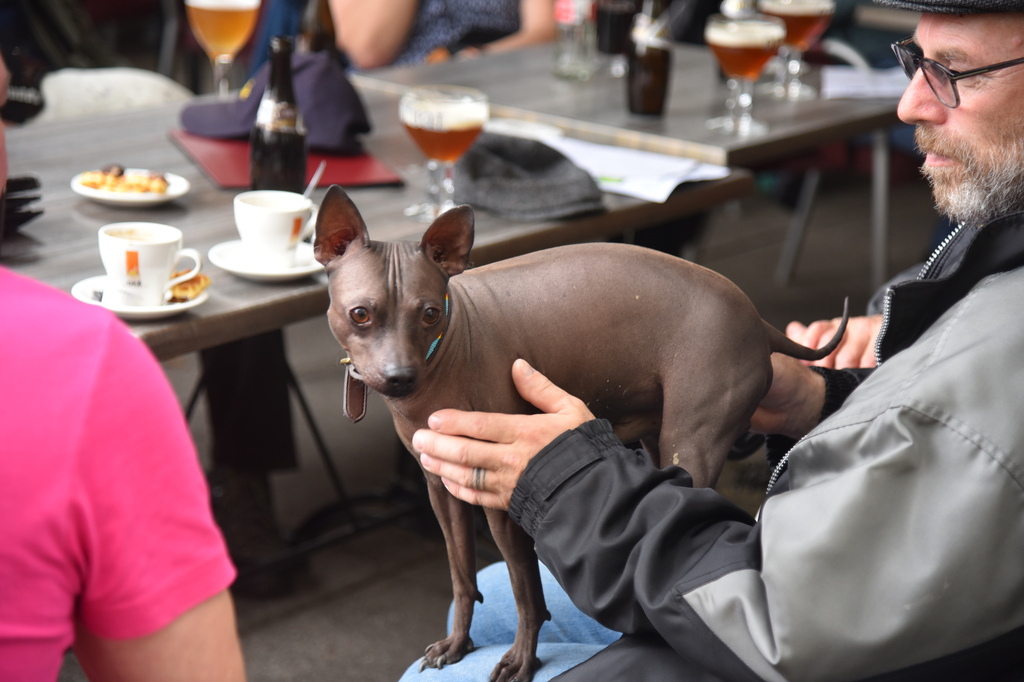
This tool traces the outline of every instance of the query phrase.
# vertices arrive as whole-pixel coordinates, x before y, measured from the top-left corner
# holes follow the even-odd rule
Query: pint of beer
[[[706,123],[707,127],[743,137],[767,132],[768,124],[752,117],[752,97],[753,83],[760,75],[767,62],[779,49],[785,38],[785,25],[779,19],[761,14],[755,14],[733,17],[717,14],[708,17],[704,34],[705,42],[718,61],[724,73],[729,77],[726,83],[732,93],[726,100],[727,116],[709,119]]]
[[[488,105],[486,100],[481,101],[467,89],[454,87],[434,88],[416,88],[416,93],[410,93],[400,101],[399,111],[400,121],[421,150],[428,158],[452,164],[461,157],[477,138],[488,118]]]
[[[224,55],[232,58],[240,51],[253,32],[259,15],[260,0],[185,0],[187,18],[197,40],[211,59]]]
[[[782,19],[786,26],[786,44],[801,52],[805,52],[826,30],[835,11],[835,0],[760,0],[758,4],[759,11]]]
[[[705,42],[716,57],[724,73],[729,77],[752,81],[757,79],[768,60],[775,54],[785,38],[785,29],[776,23],[759,21],[753,19],[718,23],[709,23],[705,32]]]
[[[454,206],[454,164],[469,148],[480,134],[489,116],[488,97],[481,91],[465,87],[437,85],[410,88],[399,101],[399,119],[415,143],[428,158],[427,202],[407,207],[404,214],[427,223]]]

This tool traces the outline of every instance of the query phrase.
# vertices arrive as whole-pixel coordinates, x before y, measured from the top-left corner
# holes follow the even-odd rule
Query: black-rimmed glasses
[[[919,68],[923,71],[927,83],[941,103],[950,108],[957,108],[960,103],[959,93],[955,81],[988,73],[1024,63],[1024,58],[1002,62],[962,72],[954,71],[931,59],[924,57],[920,47],[913,42],[914,38],[910,37],[892,44],[892,48],[902,68],[911,80]]]

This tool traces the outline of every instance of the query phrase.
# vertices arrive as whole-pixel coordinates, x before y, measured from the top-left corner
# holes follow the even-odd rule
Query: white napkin
[[[727,167],[714,165],[680,157],[614,146],[598,144],[561,136],[542,136],[541,141],[560,152],[591,175],[603,191],[635,197],[651,202],[664,203],[677,186],[685,182],[719,179],[727,176],[730,171]]]
[[[901,97],[910,82],[901,67],[893,67],[889,69],[876,69],[867,73],[852,66],[824,65],[821,71],[822,86],[821,95],[823,99],[842,98],[870,98]]]

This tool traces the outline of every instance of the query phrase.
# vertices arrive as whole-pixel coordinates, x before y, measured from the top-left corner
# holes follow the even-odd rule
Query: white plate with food
[[[115,206],[144,207],[163,204],[181,197],[190,192],[190,181],[175,174],[135,168],[108,167],[100,170],[88,171],[77,174],[71,181],[72,190],[82,196],[103,204]]]
[[[159,319],[179,314],[203,304],[209,299],[209,291],[204,289],[195,298],[179,302],[168,302],[159,306],[105,306],[122,319],[139,321]],[[103,306],[102,295],[105,289],[107,280],[106,274],[83,279],[72,286],[71,293],[75,298],[86,303]]]
[[[313,246],[306,242],[299,242],[295,253],[295,265],[289,268],[271,270],[252,265],[245,257],[244,247],[241,240],[234,240],[215,245],[208,252],[209,262],[237,276],[255,281],[272,282],[290,281],[310,276],[324,271],[324,267],[313,258]]]

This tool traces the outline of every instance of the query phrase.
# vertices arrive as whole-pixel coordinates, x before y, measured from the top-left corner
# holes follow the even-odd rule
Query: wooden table
[[[722,165],[751,167],[782,160],[826,143],[870,132],[874,140],[872,239],[873,243],[872,280],[876,285],[885,281],[888,267],[889,162],[887,128],[899,122],[896,99],[855,99],[790,102],[754,95],[754,116],[770,125],[768,133],[741,138],[707,128],[705,120],[723,114],[726,92],[713,57],[704,46],[677,45],[674,49],[670,90],[663,117],[636,116],[627,109],[625,80],[601,72],[587,82],[564,81],[551,75],[552,47],[545,45],[507,53],[484,55],[477,59],[370,71],[354,78],[361,88],[399,93],[409,86],[430,83],[458,84],[477,88],[487,93],[492,105],[492,117],[508,117],[552,124],[581,139],[682,156]]]
[[[178,124],[178,105],[169,106],[28,126],[7,131],[7,144],[12,174],[37,173],[42,181],[42,215],[2,244],[0,264],[68,291],[79,280],[103,273],[96,244],[96,231],[106,223],[135,220],[168,223],[183,230],[185,244],[205,254],[213,245],[237,238],[230,205],[236,190],[220,190],[168,139],[167,131]],[[176,317],[130,324],[161,360],[223,344],[325,314],[329,301],[324,274],[286,283],[261,283],[244,280],[207,262],[203,269],[212,279],[207,303]],[[549,246],[604,238],[623,231],[667,223],[750,193],[754,187],[750,174],[739,170],[723,180],[683,186],[663,205],[612,195],[605,195],[606,212],[574,219],[523,224],[478,211],[474,263],[481,264]],[[424,161],[397,121],[397,95],[367,91],[365,101],[374,129],[365,141],[369,151],[392,165],[407,181],[405,187],[360,188],[349,192],[369,225],[372,237],[378,240],[419,239],[426,226],[402,216],[403,207],[423,199],[424,191],[417,165]],[[78,172],[111,163],[175,173],[191,181],[191,192],[183,198],[158,207],[132,209],[100,205],[72,193],[69,179]]]

